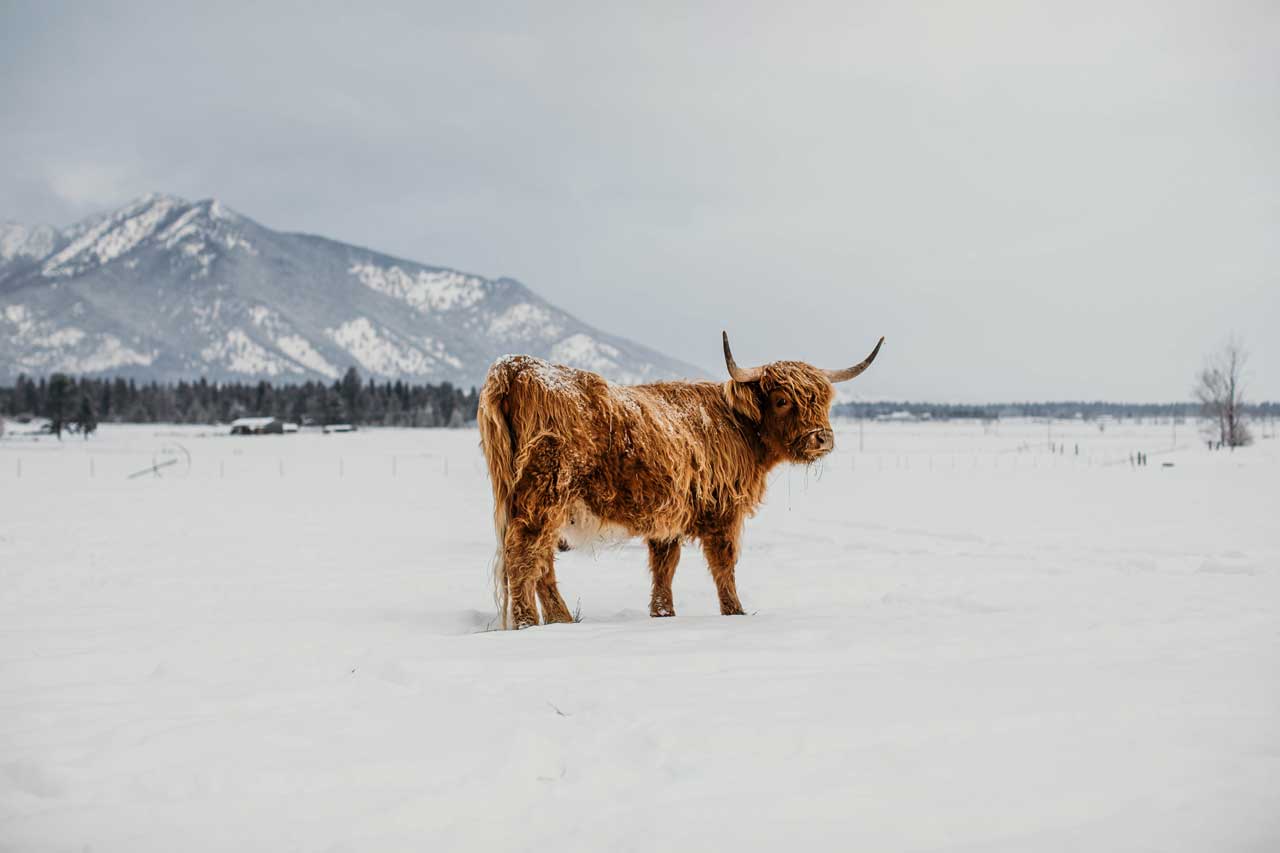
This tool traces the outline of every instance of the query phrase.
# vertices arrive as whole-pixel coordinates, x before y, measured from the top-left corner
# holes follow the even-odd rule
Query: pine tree
[[[87,391],[82,391],[79,406],[75,418],[75,427],[86,439],[98,428],[98,418],[91,397]]]
[[[63,373],[55,373],[49,380],[47,394],[46,415],[50,420],[53,433],[60,439],[69,418],[73,388],[72,380]]]
[[[348,421],[354,425],[361,421],[362,408],[361,394],[362,386],[359,374],[355,366],[350,366],[342,378],[338,391],[343,403]]]

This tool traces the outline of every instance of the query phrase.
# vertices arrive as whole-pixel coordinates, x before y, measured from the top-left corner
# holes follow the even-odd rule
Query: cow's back
[[[514,444],[521,448],[539,435],[550,434],[563,440],[574,439],[591,442],[594,436],[593,429],[599,422],[603,400],[607,393],[608,383],[596,374],[552,363],[532,356],[510,355],[499,360],[490,368],[482,394],[487,391],[492,404],[500,405],[510,427]]]

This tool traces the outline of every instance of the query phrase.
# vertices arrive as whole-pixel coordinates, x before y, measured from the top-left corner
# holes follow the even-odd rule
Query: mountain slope
[[[152,195],[64,230],[0,225],[0,381],[10,381],[19,373],[121,374],[147,380],[207,377],[213,380],[330,381],[354,364],[368,377],[478,385],[492,360],[507,352],[522,352],[597,371],[620,383],[701,374],[700,370],[627,340],[598,331],[550,304],[513,279],[492,280],[444,268],[428,266],[319,237],[272,231],[210,199],[193,203],[169,196]]]

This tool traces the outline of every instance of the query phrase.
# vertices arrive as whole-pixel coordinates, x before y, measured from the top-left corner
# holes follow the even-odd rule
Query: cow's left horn
[[[758,380],[762,374],[762,368],[758,367],[744,369],[737,366],[731,352],[727,332],[722,331],[723,346],[726,365],[729,373],[734,381],[745,383]]]
[[[834,383],[850,380],[862,373],[875,359],[884,341],[884,337],[881,337],[872,352],[861,362],[851,367],[839,370],[826,370],[825,372],[830,381]],[[726,340],[726,354],[727,352],[727,338]]]

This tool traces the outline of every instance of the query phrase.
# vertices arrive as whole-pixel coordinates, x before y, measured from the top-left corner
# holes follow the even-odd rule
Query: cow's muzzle
[[[805,439],[804,448],[805,454],[815,458],[831,452],[834,448],[834,432],[830,429],[820,429],[809,433]]]

